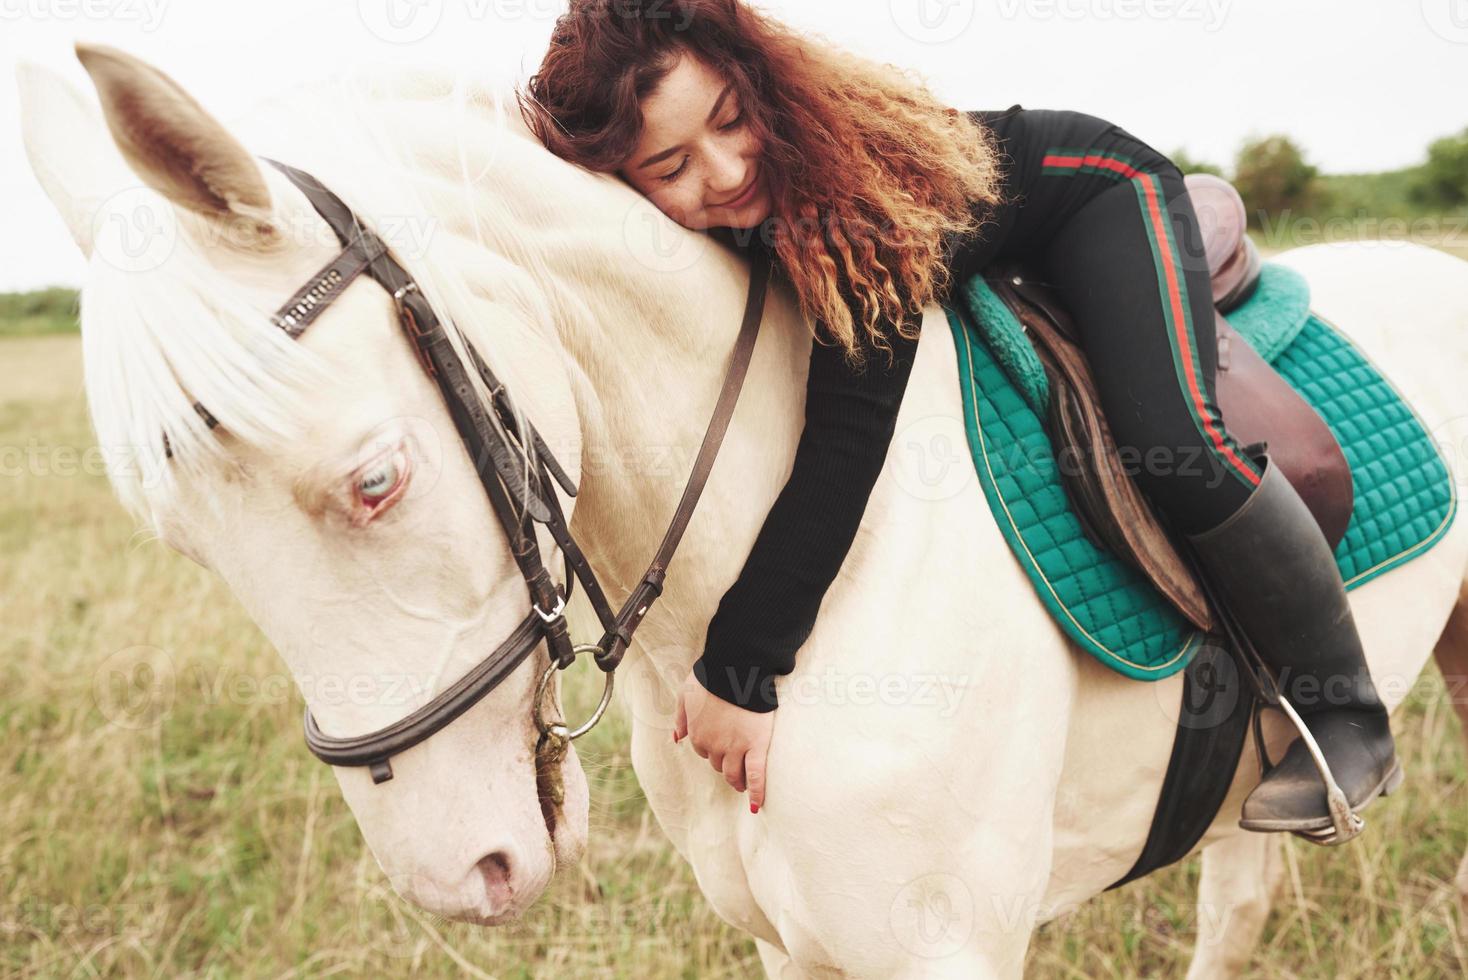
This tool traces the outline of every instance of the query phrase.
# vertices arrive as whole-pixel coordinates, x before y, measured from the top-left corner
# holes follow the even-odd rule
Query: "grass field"
[[[626,717],[617,710],[578,746],[593,784],[592,845],[582,867],[564,875],[524,921],[496,932],[449,924],[417,912],[390,895],[328,772],[301,745],[299,697],[274,654],[217,579],[136,531],[112,498],[91,444],[81,391],[79,339],[73,336],[0,337],[0,441],[5,479],[0,484],[0,616],[0,976],[238,976],[747,977],[760,972],[752,942],[717,919],[653,821],[629,764]],[[1459,931],[1452,878],[1468,840],[1468,766],[1458,726],[1434,673],[1430,696],[1416,699],[1397,724],[1409,781],[1404,791],[1372,807],[1370,832],[1346,849],[1326,851],[1290,842],[1288,885],[1252,966],[1257,976],[1433,978],[1468,974],[1468,939]],[[1032,947],[1031,977],[1181,976],[1191,952],[1196,861],[1158,873],[1042,930]],[[595,702],[594,671],[572,670],[569,713],[578,718]]]
[[[77,328],[77,297],[75,291],[64,287],[53,287],[24,293],[0,293],[0,337],[14,337],[69,333],[74,333]]]
[[[1249,234],[1259,248],[1262,257],[1269,258],[1294,248],[1318,244],[1362,240],[1409,241],[1431,247],[1468,261],[1468,213],[1458,214],[1435,214],[1409,218],[1375,220],[1371,218],[1339,216],[1322,218],[1313,216],[1285,217],[1273,222],[1265,229],[1249,229]]]

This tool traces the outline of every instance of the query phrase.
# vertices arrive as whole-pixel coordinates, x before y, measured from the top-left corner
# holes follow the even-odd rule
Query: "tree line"
[[[1231,173],[1179,150],[1170,157],[1183,173],[1202,172],[1227,177],[1238,189],[1248,208],[1250,225],[1259,228],[1264,220],[1287,212],[1322,217],[1340,216],[1409,217],[1450,211],[1468,205],[1468,126],[1460,132],[1433,140],[1422,163],[1401,170],[1376,174],[1322,175],[1290,137],[1278,133],[1245,141],[1236,155]]]

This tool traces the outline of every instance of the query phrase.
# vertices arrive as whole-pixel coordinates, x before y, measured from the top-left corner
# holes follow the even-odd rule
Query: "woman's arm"
[[[894,350],[889,368],[885,351],[868,350],[865,371],[856,375],[845,365],[841,347],[813,342],[807,386],[805,421],[790,476],[770,510],[737,580],[724,594],[708,628],[705,650],[692,669],[703,687],[723,700],[757,712],[777,708],[773,677],[792,671],[796,653],[810,634],[822,600],[852,544],[872,490],[884,464],[918,344],[888,329],[883,334]]]

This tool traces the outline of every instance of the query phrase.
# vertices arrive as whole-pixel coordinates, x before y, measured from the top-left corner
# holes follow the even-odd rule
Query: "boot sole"
[[[1319,818],[1299,819],[1260,819],[1246,820],[1241,818],[1238,824],[1242,829],[1258,832],[1315,832],[1333,830],[1334,824],[1328,815]],[[1403,784],[1405,774],[1399,759],[1394,759],[1393,766],[1362,803],[1353,810],[1358,814],[1367,809],[1378,796],[1389,796]]]

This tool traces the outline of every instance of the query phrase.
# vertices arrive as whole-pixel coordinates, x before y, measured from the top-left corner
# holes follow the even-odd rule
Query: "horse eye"
[[[375,464],[359,478],[357,489],[358,495],[362,502],[369,506],[376,506],[393,493],[401,483],[404,467],[400,453],[395,453]]]

